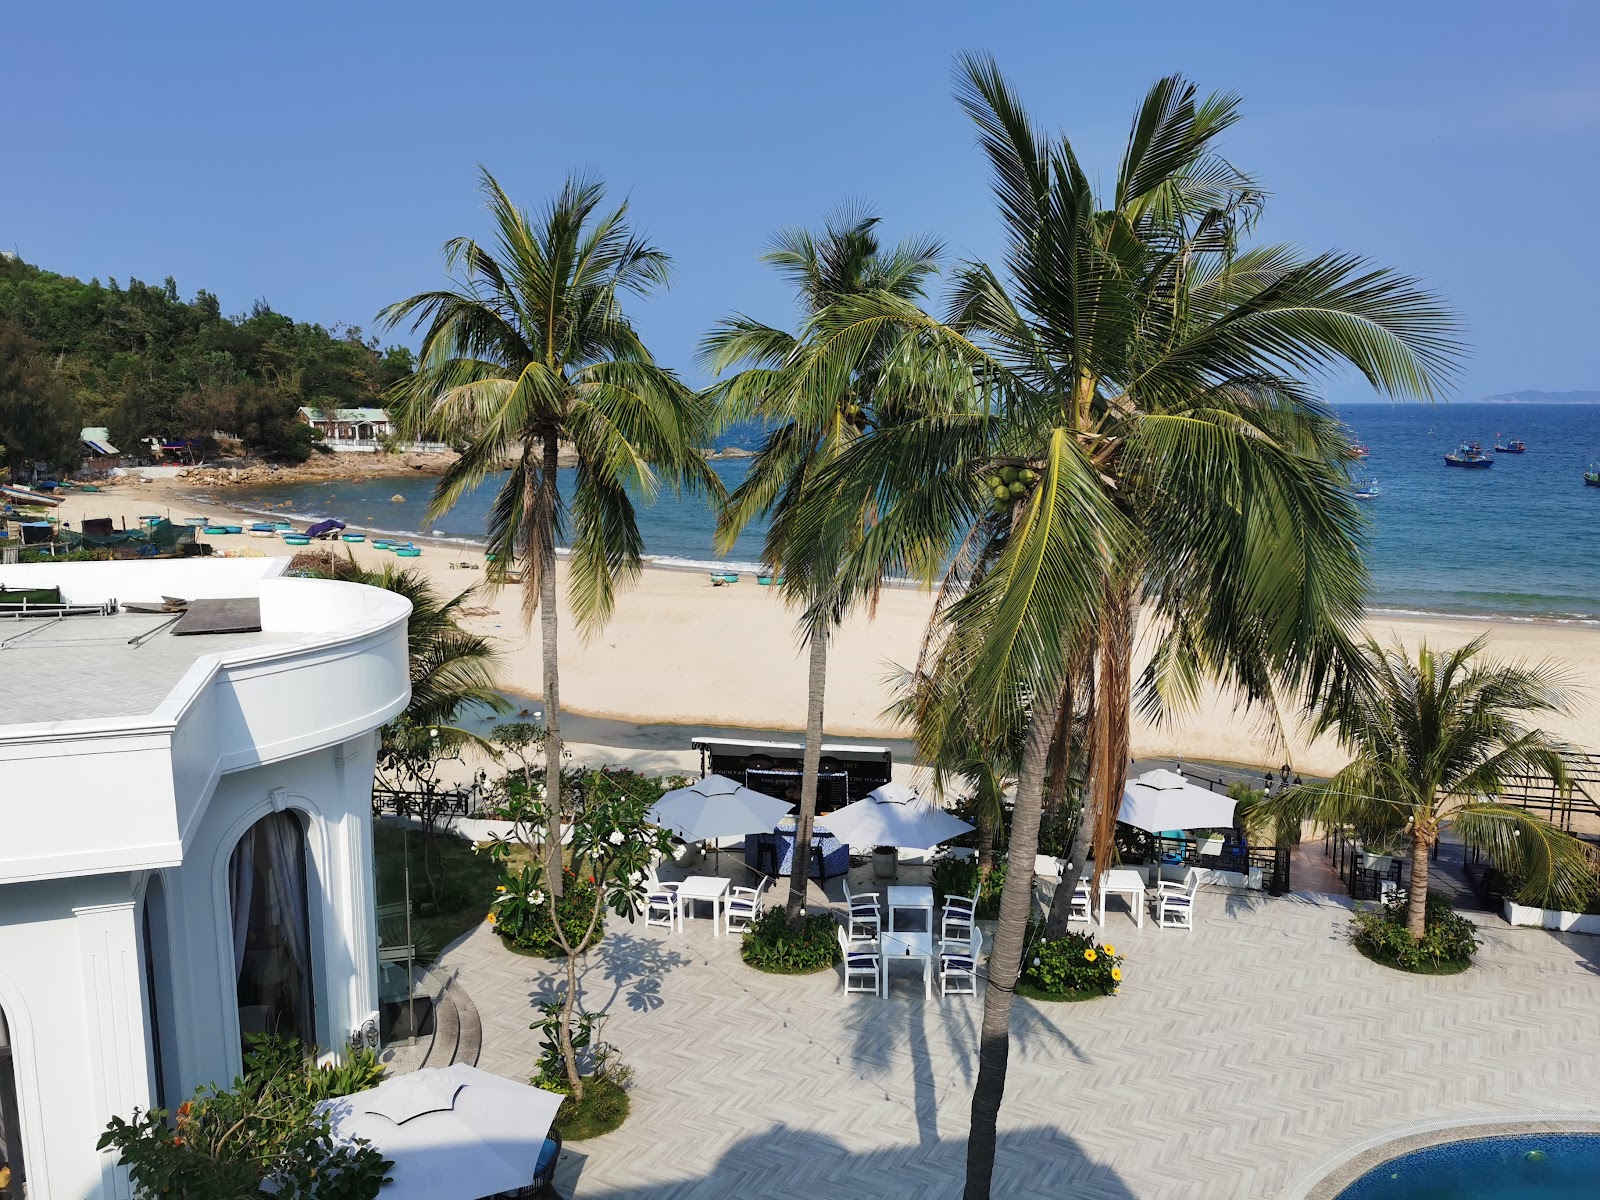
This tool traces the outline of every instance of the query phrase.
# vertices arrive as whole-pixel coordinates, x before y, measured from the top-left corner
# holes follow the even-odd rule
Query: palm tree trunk
[[[559,898],[563,893],[563,870],[561,840],[562,818],[561,775],[563,748],[560,726],[557,589],[556,585],[554,519],[557,508],[557,477],[560,440],[552,433],[544,438],[540,486],[544,493],[538,510],[552,523],[540,546],[539,578],[544,711],[545,794],[547,815],[546,847],[546,872],[551,893]]]
[[[978,1074],[974,1090],[967,1155],[964,1200],[989,1200],[996,1152],[997,1120],[1004,1093],[1009,1053],[1009,1016],[1033,901],[1032,871],[1020,866],[1032,863],[1037,849],[1046,758],[1054,728],[1059,694],[1050,697],[1047,711],[1036,708],[1029,722],[1020,765],[1007,858],[1012,865],[1002,886],[997,927],[989,961],[980,1038]]]
[[[1110,583],[1098,635],[1099,667],[1092,732],[1093,746],[1085,819],[1089,823],[1095,862],[1094,885],[1113,858],[1116,819],[1129,767],[1131,687],[1134,622],[1131,586],[1125,583]]]
[[[788,923],[792,928],[800,925],[808,887],[811,837],[817,802],[824,715],[828,630],[825,626],[819,625],[811,629],[809,640],[808,706],[799,811],[797,817],[796,836],[786,913]]]
[[[1419,825],[1413,840],[1410,887],[1408,895],[1407,928],[1413,938],[1419,940],[1426,935],[1426,907],[1429,878],[1429,854],[1436,835],[1425,831]]]
[[[976,814],[977,836],[977,852],[976,859],[980,880],[987,877],[994,865],[995,826],[986,806],[981,806]]]

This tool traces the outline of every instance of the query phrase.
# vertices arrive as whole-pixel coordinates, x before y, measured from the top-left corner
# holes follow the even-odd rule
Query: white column
[[[85,1035],[94,1093],[84,1098],[96,1129],[102,1131],[112,1116],[131,1117],[134,1108],[150,1108],[150,1054],[140,964],[138,901],[130,901],[75,908],[87,1027]],[[101,1154],[102,1197],[128,1200],[132,1193],[125,1169],[115,1166],[113,1153]]]

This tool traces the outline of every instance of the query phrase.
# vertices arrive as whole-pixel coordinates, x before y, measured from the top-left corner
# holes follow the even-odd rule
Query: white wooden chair
[[[735,927],[735,921],[739,922],[739,928],[747,928],[761,915],[763,895],[771,882],[769,877],[762,875],[757,888],[738,887],[732,888],[725,907],[725,919],[727,932],[732,933]]]
[[[965,942],[971,939],[975,926],[975,913],[977,893],[970,897],[960,896],[948,896],[943,907],[940,934],[940,942]]]
[[[644,881],[646,893],[646,925],[682,931],[681,903],[677,891],[681,884],[661,882],[652,866]]]
[[[847,926],[849,939],[853,941],[868,940],[876,941],[881,932],[882,919],[878,893],[852,894],[846,877],[843,883],[848,915]]]
[[[837,937],[843,957],[845,993],[866,992],[877,994],[880,990],[882,962],[876,942],[866,945],[851,941],[844,926],[837,928]]]
[[[983,941],[982,930],[974,926],[971,931],[970,942],[946,942],[942,944],[939,959],[939,980],[941,997],[953,994],[977,995],[977,966],[980,960]]]
[[[1093,906],[1090,885],[1087,880],[1080,879],[1075,885],[1069,905],[1068,922],[1079,920],[1088,923],[1093,921]]]
[[[1158,887],[1152,897],[1157,928],[1183,928],[1193,931],[1194,904],[1199,884],[1199,875],[1197,871],[1190,873],[1185,885],[1180,888]]]

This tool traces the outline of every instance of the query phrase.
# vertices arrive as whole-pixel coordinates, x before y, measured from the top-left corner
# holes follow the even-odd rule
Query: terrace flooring
[[[1458,977],[1412,977],[1371,964],[1347,945],[1348,900],[1306,892],[1278,898],[1205,890],[1194,933],[1137,928],[1114,899],[1101,937],[1124,955],[1125,982],[1117,997],[1060,1006],[1017,999],[994,1190],[997,1197],[1238,1200],[1275,1197],[1322,1157],[1355,1140],[1428,1119],[1600,1110],[1600,938],[1488,927],[1477,965]],[[689,920],[682,936],[613,919],[607,940],[590,955],[581,979],[586,1005],[612,1013],[603,1033],[634,1071],[631,1119],[613,1135],[566,1146],[556,1180],[560,1195],[588,1200],[710,1200],[725,1197],[940,1200],[960,1196],[982,997],[925,1000],[917,972],[893,973],[890,999],[842,994],[838,970],[805,977],[766,976],[742,965],[736,937],[713,938],[708,920]],[[455,972],[483,1015],[482,1068],[525,1080],[537,1058],[532,1003],[549,995],[560,965],[509,954],[484,924],[444,955],[438,969]]]

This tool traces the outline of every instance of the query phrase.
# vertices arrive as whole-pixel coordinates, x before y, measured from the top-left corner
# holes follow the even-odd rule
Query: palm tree
[[[495,675],[500,655],[488,638],[462,630],[457,620],[463,607],[476,590],[473,586],[445,600],[426,575],[419,570],[386,563],[375,569],[362,566],[353,556],[331,560],[325,574],[330,578],[380,588],[402,596],[412,605],[407,624],[411,697],[402,719],[415,728],[453,726],[467,707],[480,706],[498,714],[512,709],[499,690]]]
[[[462,443],[466,448],[438,481],[426,515],[433,520],[491,477],[500,477],[487,521],[491,585],[522,580],[525,619],[541,618],[545,724],[545,804],[555,829],[562,813],[556,550],[570,523],[569,596],[582,633],[592,634],[605,624],[614,606],[616,586],[639,571],[643,546],[634,513],[634,496],[651,501],[661,485],[722,493],[698,449],[708,430],[709,406],[653,360],[621,307],[624,294],[644,294],[667,281],[669,258],[628,228],[625,204],[602,214],[603,187],[574,177],[535,218],[517,207],[485,169],[480,180],[497,233],[493,247],[457,237],[443,248],[453,288],[424,292],[384,309],[379,318],[389,327],[425,328],[417,372],[394,389],[398,422],[408,435]],[[563,451],[574,460],[572,499],[566,500],[557,487]],[[559,856],[559,838],[549,837],[549,854]],[[559,888],[560,869],[551,870],[552,885]]]
[[[1274,711],[1285,691],[1316,694],[1338,673],[1365,593],[1361,518],[1349,496],[1345,433],[1305,380],[1329,367],[1353,365],[1380,393],[1434,396],[1456,353],[1454,321],[1416,282],[1346,253],[1305,256],[1287,247],[1242,245],[1264,206],[1261,189],[1217,153],[1217,139],[1239,116],[1235,96],[1201,97],[1180,77],[1159,80],[1139,106],[1111,195],[1100,199],[1067,138],[1042,136],[989,57],[962,59],[957,92],[988,157],[1008,242],[1005,274],[978,262],[959,272],[947,322],[904,304],[860,296],[840,305],[817,339],[825,375],[886,323],[913,330],[972,367],[991,402],[983,413],[911,421],[849,449],[825,471],[818,490],[877,498],[883,515],[841,571],[841,585],[938,559],[932,548],[962,543],[936,609],[945,649],[924,658],[956,669],[922,719],[935,728],[985,712],[994,729],[1006,728],[1008,705],[1027,714],[1010,846],[1012,862],[1033,861],[1049,750],[1088,711],[1090,768],[1080,837],[1095,842],[1097,868],[1109,861],[1135,698],[1151,714],[1196,698],[1207,677]],[[990,969],[968,1162],[967,1197],[989,1195],[1009,1014],[1030,897],[1027,871],[1008,873]],[[1134,689],[1132,642],[1141,605],[1157,638],[1154,662]]]
[[[1412,867],[1406,925],[1413,938],[1424,936],[1430,853],[1447,824],[1500,868],[1514,874],[1539,904],[1581,908],[1595,889],[1595,862],[1583,842],[1546,821],[1501,799],[1517,777],[1543,778],[1569,795],[1568,747],[1526,721],[1534,715],[1564,712],[1566,702],[1558,675],[1550,666],[1503,663],[1483,658],[1484,637],[1442,653],[1423,643],[1413,656],[1400,644],[1386,650],[1371,638],[1359,649],[1361,670],[1318,706],[1312,725],[1314,734],[1335,733],[1353,760],[1327,782],[1291,788],[1256,807],[1264,819],[1315,820],[1325,826],[1351,826],[1365,842],[1409,841]]]
[[[940,245],[926,238],[903,241],[891,251],[881,252],[875,228],[880,218],[848,206],[831,217],[820,237],[800,228],[780,231],[764,258],[794,285],[805,320],[800,333],[789,333],[740,314],[721,321],[703,343],[702,358],[714,373],[744,368],[712,391],[721,401],[726,421],[755,416],[770,426],[747,476],[719,515],[716,547],[725,554],[753,519],[772,514],[763,555],[782,579],[786,598],[804,609],[800,633],[808,648],[808,704],[795,856],[786,908],[791,925],[800,922],[808,881],[811,829],[816,810],[823,727],[828,641],[852,599],[834,588],[836,563],[851,539],[823,548],[793,528],[792,517],[820,468],[848,445],[905,416],[907,393],[879,391],[888,355],[898,336],[892,327],[878,331],[851,370],[835,379],[817,380],[795,370],[806,357],[811,324],[846,297],[875,293],[898,299],[915,300],[937,268]],[[868,518],[858,509],[846,518],[857,524]]]

